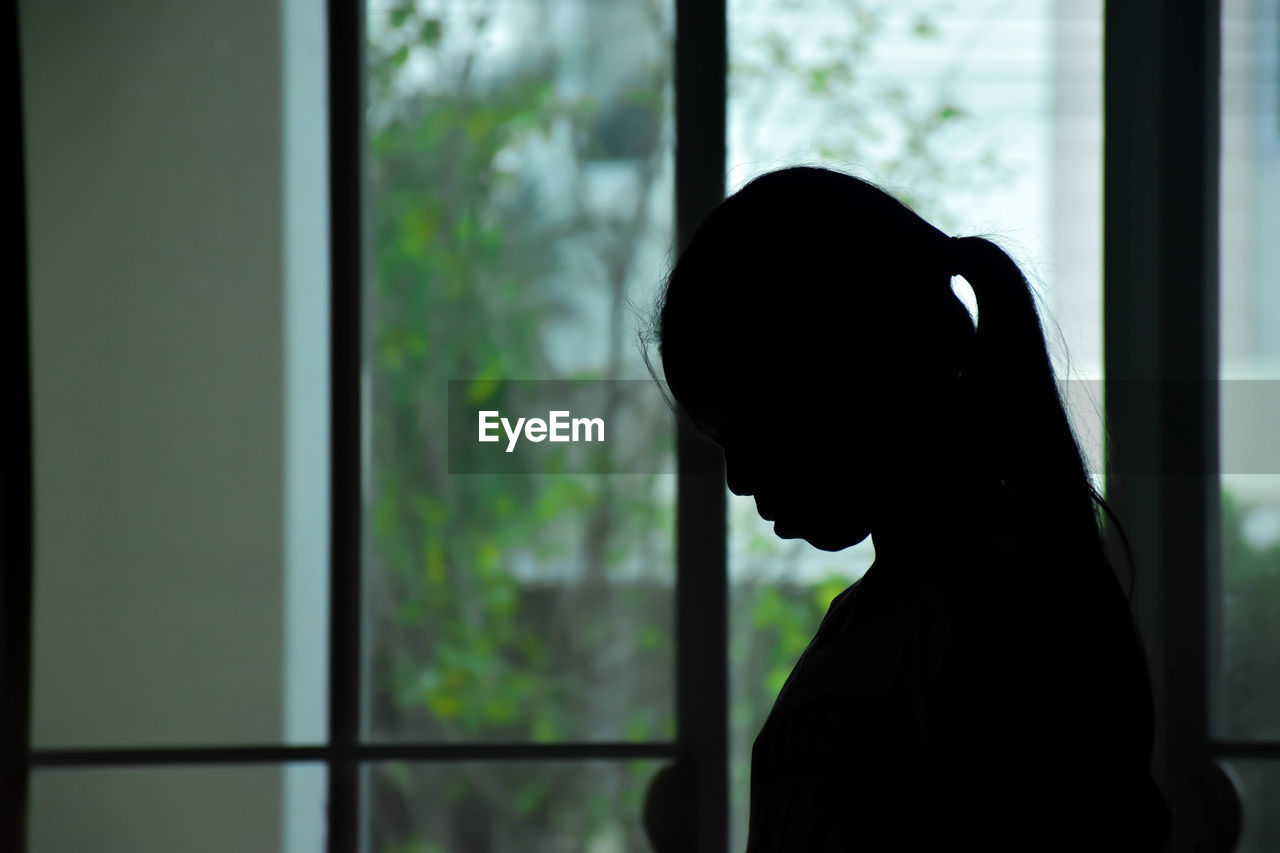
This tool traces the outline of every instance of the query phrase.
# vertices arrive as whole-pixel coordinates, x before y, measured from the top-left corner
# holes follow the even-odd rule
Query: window
[[[1280,418],[1280,347],[1280,298],[1275,285],[1280,268],[1280,253],[1272,236],[1280,217],[1274,198],[1280,186],[1280,111],[1277,101],[1277,82],[1280,78],[1280,6],[1273,2],[1227,2],[1223,4],[1222,148],[1221,165],[1221,356],[1220,360],[1222,551],[1217,578],[1217,623],[1210,626],[1216,654],[1210,661],[1212,735],[1238,756],[1230,760],[1245,802],[1245,833],[1240,850],[1261,851],[1280,846],[1280,822],[1270,804],[1280,800],[1280,769],[1263,745],[1280,739],[1280,670],[1270,649],[1271,627],[1280,615],[1280,471],[1273,428]]]
[[[1139,585],[1135,605],[1149,645],[1161,719],[1158,764],[1178,803],[1191,802],[1213,761],[1235,777],[1245,808],[1244,851],[1280,845],[1267,805],[1277,797],[1276,674],[1266,632],[1280,608],[1275,411],[1277,127],[1277,0],[1110,4],[1027,0],[970,4],[663,0],[375,0],[364,5],[294,1],[230,8],[158,1],[60,11],[18,3],[28,247],[27,293],[6,292],[6,342],[31,344],[4,364],[4,395],[29,413],[31,441],[5,424],[4,457],[5,759],[25,781],[26,813],[0,813],[1,847],[35,851],[168,849],[336,851],[647,850],[639,809],[656,769],[680,757],[700,767],[698,832],[706,850],[742,849],[751,737],[829,600],[870,562],[868,547],[831,557],[783,550],[726,491],[717,454],[672,421],[655,391],[625,398],[669,465],[642,475],[450,474],[445,420],[451,379],[482,395],[506,381],[586,380],[652,391],[630,331],[700,216],[754,174],[798,160],[850,166],[898,191],[950,232],[998,234],[1037,284],[1078,428],[1136,547]]]
[[[674,475],[649,469],[639,476],[549,473],[534,462],[512,473],[459,473],[448,447],[451,381],[459,380],[491,410],[503,412],[513,380],[529,382],[535,401],[550,398],[538,383],[590,380],[617,391],[596,411],[613,430],[624,418],[642,434],[672,434],[672,420],[641,361],[627,306],[651,301],[667,259],[673,226],[672,5],[660,2],[558,3],[527,1],[368,4],[370,279],[367,285],[370,491],[366,504],[364,736],[374,742],[451,744],[466,759],[449,764],[397,761],[371,766],[363,782],[372,850],[646,849],[639,804],[660,760],[674,756]],[[532,764],[501,761],[512,749],[545,759]],[[589,763],[554,761],[567,748]]]

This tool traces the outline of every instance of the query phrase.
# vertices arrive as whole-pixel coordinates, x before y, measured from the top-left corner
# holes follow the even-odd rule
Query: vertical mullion
[[[1125,3],[1104,3],[1104,149],[1103,220],[1104,402],[1107,424],[1107,494],[1123,518],[1138,566],[1134,605],[1147,647],[1159,719],[1164,677],[1160,587],[1154,571],[1161,561],[1159,487],[1154,478],[1125,477],[1125,472],[1154,471],[1155,444],[1146,440],[1159,417],[1151,394],[1123,393],[1127,389],[1144,390],[1150,387],[1138,379],[1154,380],[1158,368],[1155,357],[1158,330],[1141,318],[1156,301],[1159,280],[1158,249],[1159,178],[1155,154],[1160,147],[1156,93],[1160,84],[1157,63],[1159,0],[1137,0]],[[1159,742],[1162,731],[1157,734],[1156,769],[1164,777],[1164,751]]]
[[[359,849],[359,767],[354,754],[360,735],[361,683],[362,417],[364,221],[363,204],[364,88],[364,4],[350,0],[327,0],[329,195],[331,283],[330,302],[330,391],[331,421],[329,663],[329,741],[333,751],[328,768],[327,850],[331,853],[352,853]]]
[[[727,502],[722,458],[714,446],[702,439],[680,417],[677,427],[677,458],[679,473],[677,492],[676,605],[676,668],[677,728],[682,754],[695,770],[698,821],[696,851],[722,853],[728,849],[729,778],[728,774],[727,535]],[[704,216],[725,197],[725,180],[727,37],[725,0],[676,0],[675,57],[675,196],[677,245],[683,251]]]
[[[10,47],[5,84],[8,107],[4,110],[14,122],[8,134],[16,141],[18,156],[9,162],[13,190],[9,203],[18,227],[9,229],[11,246],[6,258],[11,271],[0,314],[3,411],[0,432],[0,643],[0,806],[0,850],[25,851],[29,766],[33,528],[32,453],[25,168],[20,49],[17,4],[11,4],[3,24],[12,31],[3,37]]]
[[[1169,496],[1170,522],[1162,532],[1168,554],[1178,556],[1165,580],[1167,664],[1178,674],[1168,682],[1169,717],[1182,735],[1181,749],[1193,778],[1209,762],[1210,714],[1210,613],[1220,560],[1219,396],[1219,300],[1220,56],[1220,0],[1188,0],[1171,6],[1163,47],[1164,86],[1160,89],[1167,147],[1160,170],[1168,188],[1186,184],[1186,192],[1171,192],[1161,211],[1162,250],[1168,270],[1186,270],[1184,287],[1172,287],[1161,305],[1160,322],[1166,332],[1162,348],[1171,390],[1162,399],[1162,420],[1169,435],[1164,464],[1170,468],[1191,463],[1190,476],[1176,476]]]
[[[1195,833],[1196,778],[1207,767],[1209,728],[1208,592],[1218,561],[1218,288],[1219,48],[1220,0],[1138,0],[1105,4],[1104,298],[1109,475],[1138,556],[1138,611],[1151,657],[1157,709],[1156,768],[1179,813],[1174,849],[1186,849]]]

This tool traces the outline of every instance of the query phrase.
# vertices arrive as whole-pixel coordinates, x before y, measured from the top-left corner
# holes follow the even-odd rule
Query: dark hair
[[[659,379],[646,345],[655,341],[672,396],[703,395],[730,376],[768,373],[768,356],[752,354],[771,332],[807,342],[802,362],[828,371],[834,363],[851,370],[860,358],[873,366],[862,375],[873,382],[884,373],[911,378],[914,395],[948,394],[977,471],[1000,480],[1030,521],[1074,553],[1115,570],[1105,553],[1099,508],[1114,522],[1129,561],[1132,595],[1132,549],[1112,510],[1094,487],[1062,402],[1032,289],[1016,263],[998,245],[980,236],[951,238],[895,198],[867,181],[825,168],[801,166],[762,174],[719,205],[704,221],[670,273],[641,337],[645,362],[653,378]],[[971,286],[977,301],[977,325],[951,287],[951,276],[960,274]]]

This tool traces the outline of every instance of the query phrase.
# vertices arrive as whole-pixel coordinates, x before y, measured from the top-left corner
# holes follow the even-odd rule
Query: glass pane
[[[1280,740],[1280,658],[1276,657],[1274,626],[1280,623],[1280,466],[1277,462],[1276,424],[1280,422],[1280,245],[1274,237],[1280,222],[1280,6],[1270,0],[1224,0],[1223,9],[1221,216],[1221,369],[1222,547],[1220,636],[1213,725],[1218,737]]]
[[[376,739],[550,741],[667,739],[674,732],[672,623],[674,477],[650,470],[637,477],[548,472],[534,465],[524,473],[458,473],[449,465],[448,383],[462,380],[472,401],[519,381],[627,382],[643,387],[625,421],[651,437],[671,434],[671,417],[639,354],[631,307],[648,305],[664,270],[672,234],[672,5],[639,0],[577,5],[542,0],[484,3],[461,0],[431,5],[377,2],[369,6],[369,165],[374,273],[370,284],[371,492],[368,504],[369,734]],[[535,390],[536,410],[509,414],[547,416]]]
[[[30,249],[35,531],[32,739],[36,748],[315,742],[326,733],[327,506],[327,243],[324,7],[304,3],[140,7],[103,3],[69,12],[44,3],[23,3],[20,25]]]
[[[730,0],[729,186],[732,191],[762,172],[793,164],[821,164],[851,172],[879,184],[948,233],[992,235],[1022,266],[1038,293],[1054,360],[1078,434],[1101,486],[1101,153],[1101,2],[1059,3],[1042,0],[970,4],[860,0]],[[732,756],[735,850],[745,843],[751,745],[791,667],[814,633],[831,599],[864,571],[875,556],[869,540],[838,554],[820,552],[799,541],[779,541],[756,513],[753,499],[730,495]]]
[[[532,853],[587,853],[594,850],[615,853],[651,853],[643,822],[646,787],[663,763],[645,760],[541,763],[517,762],[468,762],[429,764],[397,762],[369,766],[365,778],[369,814],[370,852],[375,853],[497,853],[517,850]]]
[[[28,828],[30,853],[177,851],[185,853],[223,853],[230,850],[261,853],[324,853],[327,773],[323,765],[300,764],[281,767],[210,767],[63,769],[36,770],[31,777]]]

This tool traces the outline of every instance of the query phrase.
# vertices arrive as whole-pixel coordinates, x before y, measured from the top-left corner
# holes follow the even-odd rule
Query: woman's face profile
[[[848,405],[826,406],[811,398],[803,401],[791,393],[762,394],[762,382],[755,392],[723,393],[718,401],[683,407],[695,427],[721,448],[724,456],[727,486],[736,495],[753,497],[760,517],[773,524],[775,534],[784,539],[803,539],[820,550],[837,551],[862,542],[871,532],[870,516],[878,475],[867,422]]]

